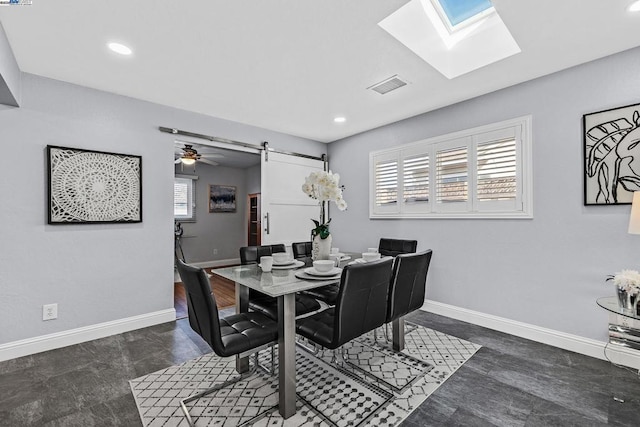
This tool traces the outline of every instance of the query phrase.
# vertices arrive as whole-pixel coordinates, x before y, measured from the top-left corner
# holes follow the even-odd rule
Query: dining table
[[[211,273],[235,282],[236,313],[249,312],[249,290],[253,289],[266,295],[277,298],[278,308],[278,372],[279,394],[279,412],[283,418],[287,419],[296,413],[296,343],[295,293],[340,282],[340,277],[332,277],[325,280],[318,279],[310,280],[298,277],[305,267],[309,267],[313,264],[311,258],[305,258],[291,267],[274,269],[270,272],[263,272],[259,265],[253,264],[211,269]],[[394,350],[398,351],[402,349],[395,344],[401,340],[403,345],[404,324],[398,325],[394,322],[393,333]],[[236,370],[240,373],[247,372],[249,368],[249,357],[236,357]],[[351,262],[364,262],[357,258],[358,254],[348,254],[340,263],[341,268]]]

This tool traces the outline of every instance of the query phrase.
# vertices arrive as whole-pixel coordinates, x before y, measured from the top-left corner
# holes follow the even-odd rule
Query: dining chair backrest
[[[253,246],[240,247],[240,257],[242,265],[255,264],[259,263],[260,257],[265,256],[270,256],[274,253],[281,252],[286,252],[285,244],[277,244],[273,245]]]
[[[219,316],[215,298],[211,291],[210,282],[205,272],[202,268],[197,268],[189,265],[180,260],[176,260],[177,269],[186,292],[189,322],[192,329],[197,333],[209,344],[216,354],[223,355],[224,351],[224,346],[221,338]]]
[[[312,256],[312,242],[308,241],[309,242],[300,242],[292,243],[292,250],[294,259],[299,259],[308,258]]]
[[[387,314],[386,323],[390,322],[396,319],[422,307],[424,303],[426,290],[426,279],[432,255],[432,251],[428,250],[419,253],[403,254],[398,255],[394,260],[388,299]]]
[[[382,256],[392,256],[394,257],[400,254],[415,253],[417,249],[417,240],[404,240],[400,239],[380,238],[378,250]]]
[[[336,348],[351,340],[364,334],[384,324],[386,320],[386,308],[391,274],[392,262],[391,258],[387,258],[372,262],[345,266],[341,276],[340,289],[336,300],[333,330],[332,348]]]
[[[273,253],[286,252],[286,248],[284,244],[273,244],[275,245],[270,245],[272,252]]]

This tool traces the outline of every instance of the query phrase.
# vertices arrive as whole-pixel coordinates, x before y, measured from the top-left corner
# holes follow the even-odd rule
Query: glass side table
[[[607,348],[609,344],[614,344],[634,350],[640,350],[640,329],[633,328],[628,326],[628,322],[622,322],[625,324],[619,324],[609,323],[608,327],[609,343],[605,346],[604,353],[606,359],[615,366],[621,367],[630,371],[630,367],[616,363],[607,356]],[[596,302],[598,306],[612,313],[629,319],[640,320],[640,316],[628,310],[621,309],[617,296],[599,297]],[[617,396],[614,391],[613,400],[620,403],[624,403],[625,399]],[[634,370],[637,375],[640,375],[640,369]]]
[[[640,329],[628,325],[633,322],[624,322],[623,320],[622,324],[609,323],[608,329],[609,343],[610,343],[636,350],[640,350]],[[640,320],[640,316],[629,310],[625,310],[620,307],[617,296],[610,296],[597,299],[598,306],[614,314],[635,320]]]
[[[610,312],[633,319],[640,320],[640,316],[631,312],[628,310],[623,310],[619,305],[617,296],[609,296],[597,299],[597,304],[602,308]]]

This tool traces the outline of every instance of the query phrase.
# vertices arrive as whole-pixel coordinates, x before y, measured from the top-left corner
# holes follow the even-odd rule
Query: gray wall
[[[275,148],[319,155],[326,151],[325,144],[228,121],[153,104],[24,73],[22,77],[22,108],[0,108],[0,140],[5,150],[19,149],[21,160],[6,160],[0,170],[0,222],[3,226],[2,247],[0,259],[0,344],[173,308],[173,222],[172,201],[174,141],[172,135],[159,132],[157,126],[168,126],[255,144],[267,140]],[[45,149],[47,144],[143,155],[143,222],[138,224],[50,226],[46,224],[46,172]],[[59,303],[58,320],[42,322],[42,304]]]
[[[247,192],[248,194],[255,193],[261,193],[261,169],[260,165],[257,165],[246,169],[246,174]]]
[[[202,262],[233,259],[239,258],[239,247],[246,245],[246,204],[247,200],[246,169],[207,165],[202,163],[197,163],[195,173],[192,167],[185,166],[183,171],[179,164],[175,168],[176,174],[187,175],[197,175],[196,188],[196,222],[183,222],[184,235],[182,241],[182,248],[187,262]],[[220,185],[230,185],[236,187],[236,212],[210,213],[208,204],[209,184]],[[218,249],[218,253],[214,255],[214,249]]]
[[[18,106],[20,101],[20,71],[1,23],[0,24],[0,104],[4,104],[14,106]]]
[[[640,236],[626,234],[630,206],[583,207],[582,114],[640,102],[640,49],[635,49],[429,113],[376,129],[329,145],[331,170],[340,173],[348,208],[344,213],[332,209],[332,232],[335,245],[342,249],[360,251],[376,244],[380,236],[419,239],[419,249],[433,248],[434,253],[426,298],[455,306],[602,341],[606,339],[607,315],[594,301],[600,296],[613,295],[613,287],[604,280],[607,275],[625,268],[640,268]],[[534,220],[468,220],[462,219],[368,220],[368,152],[375,150],[530,114],[533,119]]]

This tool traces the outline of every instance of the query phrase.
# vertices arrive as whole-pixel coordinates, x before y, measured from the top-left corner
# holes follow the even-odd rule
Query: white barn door
[[[308,197],[302,190],[305,179],[312,171],[324,171],[324,161],[263,150],[262,154],[261,175],[262,233],[262,245],[282,243],[289,247],[293,242],[310,241],[310,231],[314,226],[312,219],[319,220],[320,210],[318,201]]]

